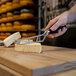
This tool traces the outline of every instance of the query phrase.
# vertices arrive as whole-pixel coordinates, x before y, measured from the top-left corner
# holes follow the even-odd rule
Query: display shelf
[[[1,2],[0,5],[4,4],[9,1],[3,1],[5,2]]]
[[[11,31],[5,30],[7,31],[0,31],[1,32],[14,32],[21,31],[19,32],[31,31],[35,31],[33,30],[9,30]]]
[[[0,4],[1,5],[6,3],[10,1],[8,0],[4,1],[3,0]],[[9,0],[11,1],[13,0]]]
[[[18,18],[10,20],[0,20],[0,23],[5,23],[14,21],[23,20],[33,20],[37,18],[31,17],[24,17],[26,18],[21,17],[23,18]]]
[[[5,31],[0,31],[1,32],[19,32],[17,31],[22,32],[28,32],[26,33],[31,32],[31,33],[34,32],[38,32],[38,30],[16,30],[10,31],[12,30],[8,31],[9,30]]]
[[[15,7],[15,3],[14,5],[13,0],[8,0],[0,3],[0,7],[2,7],[2,5],[6,5],[7,3],[11,3],[13,4],[9,7],[11,8],[6,8],[7,6],[3,8],[5,9],[1,8],[4,9],[0,11],[0,16],[1,14],[0,21],[0,25],[3,24],[11,23],[12,25],[12,27],[14,27],[14,29],[11,30],[10,26],[8,27],[4,26],[0,28],[0,33],[11,33],[11,34],[16,32],[20,32],[21,34],[24,33],[34,33],[38,34],[39,30],[38,32],[38,19],[39,21],[38,16],[38,6],[39,8],[38,4],[35,4],[39,2],[35,1],[37,2],[32,1],[34,0],[30,1],[27,0],[26,3],[21,4],[19,1],[19,6]],[[15,31],[16,28],[14,26],[14,22],[17,21],[21,22],[20,21],[23,23],[28,24],[26,23],[30,24],[35,25],[35,29],[31,28],[31,29],[24,30],[26,29],[21,29],[20,27],[20,30],[18,26],[17,25],[18,29],[16,30]],[[14,14],[14,10],[15,12],[17,9],[20,13],[21,8],[22,10],[23,8],[27,9],[31,9],[35,11],[31,12],[27,12],[32,14],[30,15],[23,16],[22,13],[18,14]],[[13,15],[9,16],[7,16],[7,13],[9,12],[13,13]],[[0,37],[3,38],[5,38],[5,34],[3,37],[1,35]],[[9,28],[10,28],[10,30],[6,30]],[[5,14],[5,16],[2,15]],[[22,23],[21,25],[23,25]]]
[[[34,3],[26,3],[25,5],[21,5],[13,8],[12,6],[12,9],[9,9],[4,11],[0,11],[0,15],[1,14],[11,11],[24,7],[28,7],[33,6],[31,7],[35,6]]]

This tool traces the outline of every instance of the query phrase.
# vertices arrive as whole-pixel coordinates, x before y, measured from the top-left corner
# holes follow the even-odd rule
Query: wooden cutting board
[[[15,70],[15,71],[20,73],[24,75],[25,76],[42,76],[52,73],[50,74],[66,70],[71,69],[76,67],[76,49],[64,48],[60,47],[46,46],[42,46],[42,48],[43,52],[41,54],[33,53],[32,53],[16,52],[14,49],[14,47],[7,48],[3,47],[0,47],[0,62],[1,64],[6,66],[10,68],[11,69]]]

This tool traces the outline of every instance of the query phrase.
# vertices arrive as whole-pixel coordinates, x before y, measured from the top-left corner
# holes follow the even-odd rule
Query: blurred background
[[[42,16],[43,21],[42,21],[45,28],[46,26],[50,20],[54,18],[59,15],[65,11],[69,10],[70,8],[76,4],[76,0],[42,0],[42,14],[43,18]],[[60,46],[72,48],[76,48],[76,33],[75,35],[76,31],[76,24],[69,24],[68,27],[70,25],[75,27],[73,27],[69,28],[67,32],[63,35],[59,37],[52,39],[47,38],[45,42],[44,43],[44,44],[51,45]]]
[[[13,33],[19,31],[21,34],[22,38],[25,38],[37,35],[43,33],[40,30],[40,29],[45,28],[49,21],[50,20],[61,14],[63,12],[70,9],[76,2],[75,0],[0,0],[0,40],[4,40],[5,38],[9,36]],[[73,28],[69,28],[67,32],[63,35],[59,37],[52,39],[46,38],[46,39],[43,44],[48,45],[59,46],[72,48],[76,48],[76,27],[71,27]],[[32,40],[36,40],[34,37]]]

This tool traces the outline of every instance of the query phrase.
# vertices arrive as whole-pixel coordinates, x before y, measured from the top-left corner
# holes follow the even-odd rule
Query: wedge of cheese
[[[15,50],[17,51],[30,52],[41,53],[41,44],[39,43],[34,43],[30,44],[15,44]]]
[[[11,35],[5,39],[4,40],[3,42],[6,47],[8,47],[18,39],[22,37],[21,36],[19,32],[17,32]]]

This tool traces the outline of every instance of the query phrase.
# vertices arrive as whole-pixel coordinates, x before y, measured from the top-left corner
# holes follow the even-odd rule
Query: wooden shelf
[[[0,5],[4,4],[10,0],[7,0],[2,2],[1,1]],[[13,0],[11,0],[11,1],[12,1]]]
[[[32,33],[33,32],[37,32],[37,30],[14,30],[10,31],[12,30],[8,31],[9,30],[5,31],[1,31],[0,29],[0,32],[19,32],[17,31],[22,32],[31,32]]]
[[[4,4],[5,3],[9,1],[3,1],[5,2],[1,2],[0,5]]]
[[[20,9],[26,7],[27,8],[31,7],[33,9],[37,8],[36,7],[36,5],[35,4],[31,2],[27,2],[24,6],[24,4],[22,5],[16,6],[18,7],[13,7],[13,6],[12,4],[12,8],[11,8],[7,10],[6,11],[6,7],[4,11],[0,11],[0,16],[2,14],[6,14],[8,12],[13,12],[15,10]],[[0,19],[0,23],[4,23],[16,21],[27,20],[33,20],[33,21],[39,18],[32,16],[27,16],[26,18],[24,17],[20,17],[22,16],[15,18],[17,17],[12,16],[14,17],[12,19],[8,19],[8,18],[7,16],[6,20]],[[0,30],[0,32],[5,32],[3,33],[9,32],[13,33],[14,32],[18,32],[16,31],[29,33],[32,32],[30,33],[37,32],[39,31],[31,30],[12,30],[8,31],[10,30],[6,30],[4,31]],[[8,1],[1,2],[1,4],[0,5],[5,4],[10,0],[6,0]],[[11,1],[12,3],[12,0]]]
[[[32,3],[26,3],[28,4],[17,6],[19,7],[14,7],[14,8],[3,11],[1,12],[0,10],[0,14],[7,13],[5,12],[13,11],[13,10],[21,8],[25,6],[34,6],[34,4]]]
[[[6,21],[2,20],[1,19],[0,23],[5,23],[14,21],[23,20],[31,20],[35,18],[33,17],[28,17],[24,18],[20,18],[9,20],[4,20]]]

